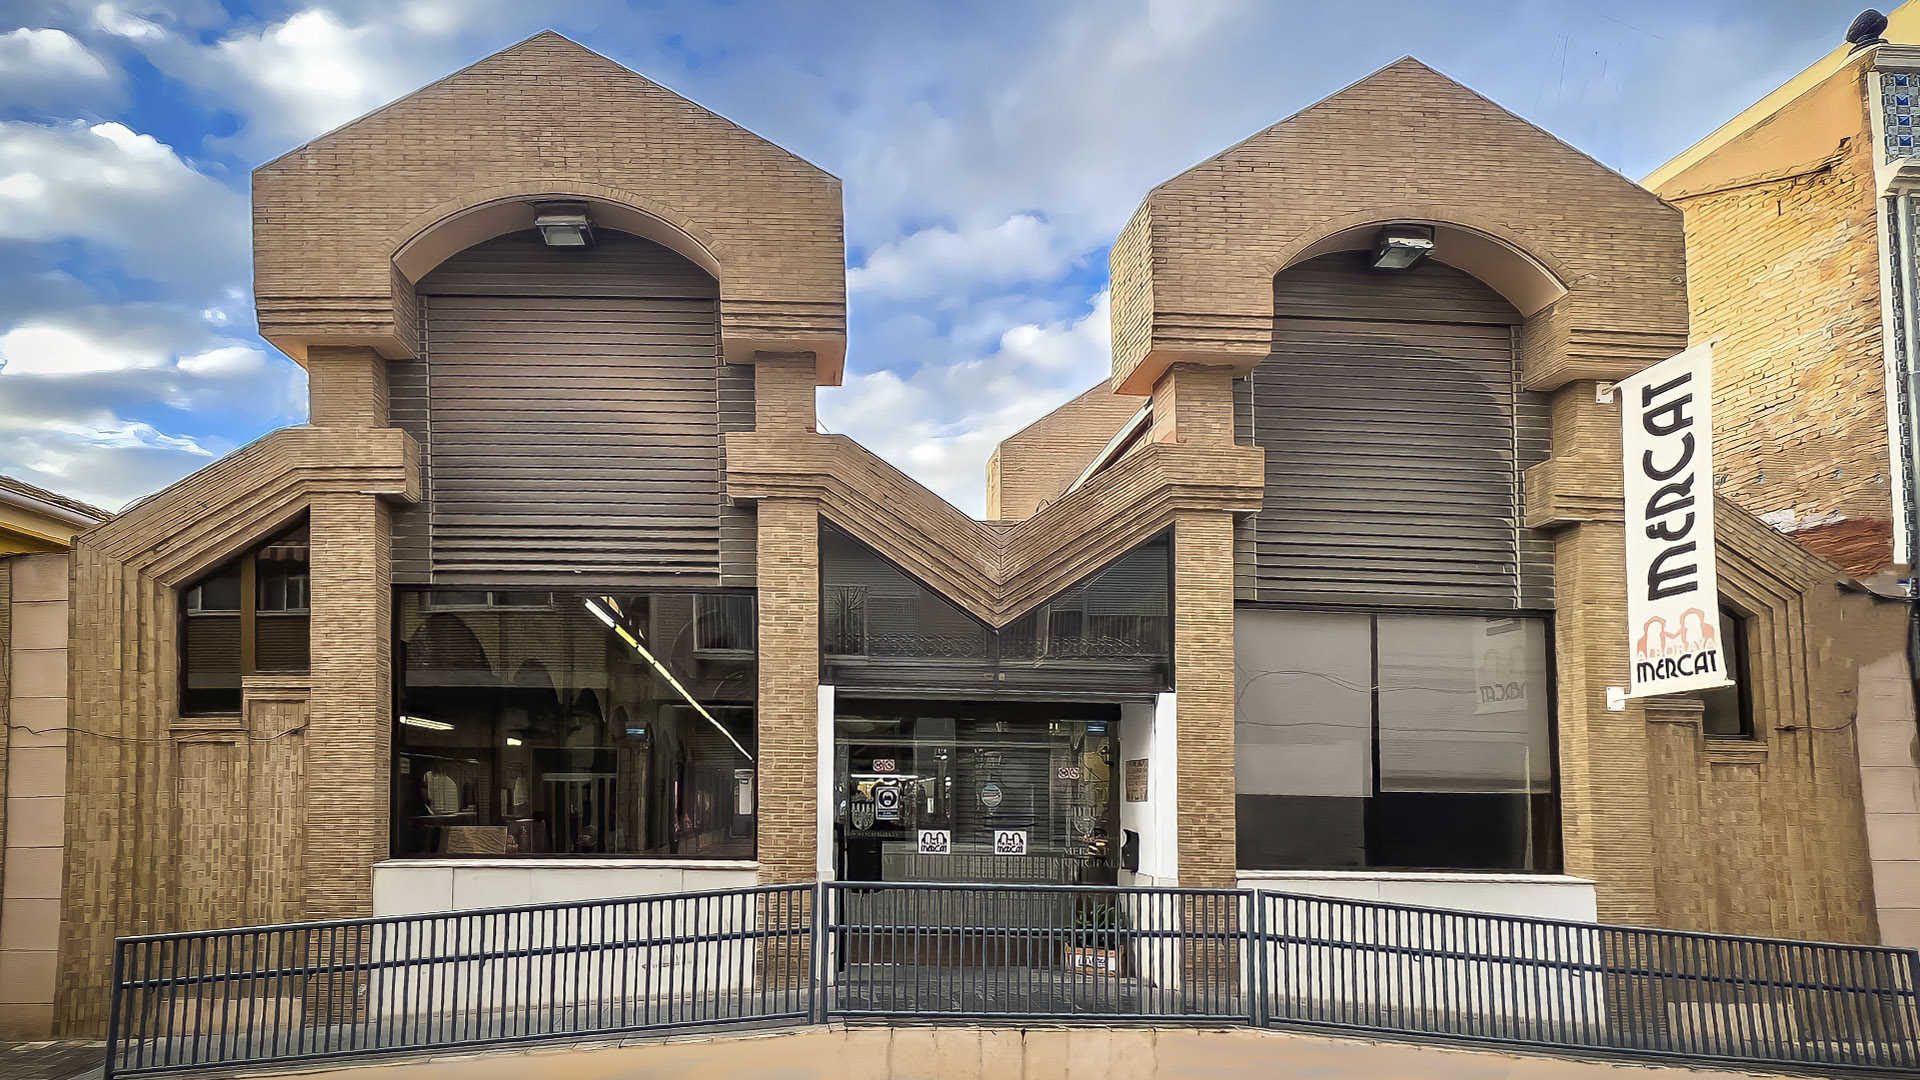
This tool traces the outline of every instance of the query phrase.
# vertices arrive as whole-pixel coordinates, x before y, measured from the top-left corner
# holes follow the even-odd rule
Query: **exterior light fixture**
[[[561,203],[535,203],[536,216],[534,224],[546,246],[558,248],[583,248],[593,246],[592,225],[584,203],[565,202]]]
[[[1375,242],[1370,265],[1375,270],[1391,271],[1409,269],[1432,253],[1434,245],[1434,231],[1431,226],[1415,225],[1391,225],[1382,229]]]

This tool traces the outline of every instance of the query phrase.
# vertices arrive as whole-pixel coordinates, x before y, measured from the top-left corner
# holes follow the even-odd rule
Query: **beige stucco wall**
[[[1905,656],[1897,651],[1860,666],[1858,734],[1868,849],[1873,874],[1876,911],[1882,944],[1920,948],[1920,739],[1916,730],[1912,685]]]
[[[0,871],[0,1038],[42,1038],[51,1031],[59,934],[65,800],[67,700],[68,560],[65,554],[21,555],[7,560],[12,594],[8,602],[5,767],[4,863]]]
[[[790,1080],[882,1080],[1018,1080],[1021,1076],[1091,1080],[1312,1077],[1328,1080],[1347,1078],[1444,1078],[1558,1080],[1731,1080],[1749,1073],[1554,1058],[1403,1043],[1383,1043],[1249,1029],[1190,1029],[943,1027],[813,1027],[790,1032],[639,1042],[623,1046],[569,1047],[445,1056],[429,1060],[302,1073],[309,1077],[356,1077],[378,1068],[382,1080],[514,1080],[529,1075],[577,1080],[654,1077],[776,1076]]]

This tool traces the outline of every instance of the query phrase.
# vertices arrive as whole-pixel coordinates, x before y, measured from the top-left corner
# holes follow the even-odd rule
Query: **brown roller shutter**
[[[1238,425],[1266,450],[1267,484],[1263,509],[1238,534],[1237,596],[1258,600],[1507,609],[1551,606],[1551,549],[1521,526],[1521,472],[1547,453],[1545,403],[1518,388],[1513,333],[1520,316],[1501,296],[1467,274],[1433,261],[1397,274],[1374,272],[1353,252],[1311,260],[1276,277],[1274,348],[1237,393]]]
[[[424,361],[396,362],[392,369],[394,422],[413,431],[427,449],[427,503],[395,520],[395,577],[405,582],[421,571],[438,584],[523,583],[718,584],[722,565],[722,383],[730,412],[751,411],[751,376],[742,390],[737,372],[724,377],[718,353],[717,290],[713,279],[676,253],[640,238],[604,232],[589,251],[548,249],[531,232],[503,237],[456,254],[418,284],[425,328]]]

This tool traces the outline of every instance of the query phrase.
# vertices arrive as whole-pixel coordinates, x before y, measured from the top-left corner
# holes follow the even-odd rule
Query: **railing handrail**
[[[1711,940],[1746,944],[1824,947],[1887,953],[1902,956],[1915,953],[1916,949],[1876,944],[1833,942],[1675,929],[1620,923],[1593,922],[1547,917],[1440,907],[1343,897],[1333,897],[1280,890],[1254,889],[1247,891],[1259,896],[1348,906],[1455,917],[1483,918],[1578,930],[1628,932],[1694,940]]]
[[[125,936],[116,939],[108,1025],[108,1077],[632,1031],[860,1018],[1200,1022],[1359,1032],[1580,1052],[1873,1071],[1920,1069],[1920,950],[1592,922],[1262,889],[981,882],[815,881]],[[1112,911],[1091,925],[1065,912]]]
[[[450,909],[440,911],[354,917],[337,919],[116,936],[116,945],[223,936],[408,923],[459,918],[580,909],[626,904],[810,891],[811,883],[800,882],[666,893],[646,893],[615,897],[540,902],[532,904]]]

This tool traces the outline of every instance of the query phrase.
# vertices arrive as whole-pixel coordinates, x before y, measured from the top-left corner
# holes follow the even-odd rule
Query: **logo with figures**
[[[1690,607],[1683,612],[1676,624],[1670,624],[1666,616],[1656,615],[1645,620],[1634,643],[1634,659],[1636,679],[1643,682],[1680,677],[1722,674],[1718,627],[1700,607]]]

